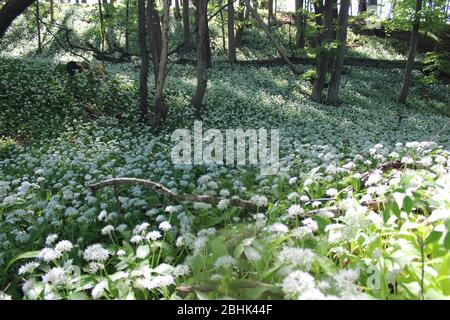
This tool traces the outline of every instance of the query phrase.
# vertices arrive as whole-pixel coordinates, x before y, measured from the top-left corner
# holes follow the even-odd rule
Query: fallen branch
[[[365,58],[346,57],[344,60],[344,65],[351,66],[364,67],[384,69],[393,69],[397,68],[402,69],[405,67],[406,61],[400,60],[369,59]],[[267,67],[281,65],[286,65],[286,63],[283,59],[278,58],[274,59],[256,60],[251,60],[237,61],[236,64],[246,66],[258,66]],[[291,57],[290,60],[293,64],[312,65],[316,65],[317,60],[312,58],[299,58]],[[172,63],[179,64],[188,64],[195,65],[197,61],[188,59],[180,59]],[[413,69],[422,70],[423,64],[419,62],[416,62]]]
[[[213,196],[204,195],[182,194],[177,193],[172,191],[161,184],[148,180],[133,178],[116,178],[105,180],[89,186],[94,193],[100,189],[109,186],[119,186],[123,185],[132,186],[141,186],[150,189],[176,203],[191,202],[202,202],[217,206],[221,199]],[[229,199],[229,205],[249,210],[256,210],[257,206],[250,201],[237,198]]]

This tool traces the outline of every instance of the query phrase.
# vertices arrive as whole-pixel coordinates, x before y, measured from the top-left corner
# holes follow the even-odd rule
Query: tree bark
[[[181,20],[182,16],[180,11],[180,7],[179,0],[175,0],[175,19],[177,20]]]
[[[125,21],[125,47],[127,52],[130,52],[129,39],[129,29],[130,25],[129,21],[130,21],[129,17],[130,9],[130,0],[126,0],[126,4]]]
[[[158,80],[159,68],[161,54],[162,48],[162,35],[160,18],[158,12],[156,8],[156,4],[155,0],[147,0],[147,20],[148,37],[149,47],[151,52],[153,68],[154,68],[155,86]]]
[[[6,2],[4,6],[0,9],[0,38],[4,36],[8,28],[17,17],[21,14],[32,4],[37,0],[11,0]]]
[[[328,103],[333,104],[337,103],[343,66],[346,49],[347,33],[350,0],[340,0],[340,9],[337,34],[338,48],[337,46],[336,55],[333,63],[330,84],[328,88],[327,101]]]
[[[54,15],[54,0],[50,0],[50,22],[53,23],[54,23],[55,20]]]
[[[358,14],[360,14],[367,11],[367,0],[359,0],[358,7]]]
[[[236,47],[238,48],[242,48],[243,44],[243,36],[245,25],[244,27],[245,16],[244,11],[246,11],[245,9],[245,5],[244,0],[239,0],[239,8],[237,16],[238,22],[238,26],[236,32]]]
[[[321,36],[321,46],[319,50],[318,56],[317,73],[316,77],[312,91],[311,98],[315,101],[320,101],[322,97],[322,92],[324,88],[327,74],[328,70],[329,58],[329,46],[332,40],[333,30],[333,25],[332,21],[333,15],[333,2],[336,0],[325,0],[323,15],[324,27],[323,36]]]
[[[166,115],[166,110],[164,104],[164,98],[163,93],[164,85],[166,74],[166,70],[168,58],[168,36],[169,24],[170,8],[171,0],[163,0],[163,12],[162,37],[162,44],[160,60],[159,66],[158,70],[159,70],[156,87],[155,96],[155,110],[153,122],[153,128],[159,128],[162,119],[164,119]]]
[[[208,0],[201,0],[196,2],[196,11],[198,24],[197,43],[197,86],[196,91],[191,101],[192,106],[198,110],[196,111],[200,111],[206,91],[207,85],[207,36],[208,38],[207,29],[207,13]]]
[[[183,0],[183,34],[184,42],[183,49],[184,53],[188,53],[190,50],[190,21],[189,4],[189,0]]]
[[[303,7],[304,1],[302,0],[295,0],[296,20],[296,44],[297,48],[304,48],[305,44],[305,37],[304,18],[305,16],[303,12]]]
[[[412,77],[412,70],[414,65],[415,55],[417,47],[419,30],[420,24],[420,12],[422,8],[422,0],[417,0],[416,3],[415,14],[413,26],[411,34],[411,38],[409,51],[405,71],[404,79],[398,100],[399,103],[405,103],[407,98],[410,85]]]
[[[140,86],[139,105],[141,121],[144,121],[147,115],[148,111],[148,81],[149,61],[149,57],[146,38],[147,33],[146,26],[146,15],[145,0],[138,0],[138,31],[140,54],[141,59],[140,78]]]
[[[229,61],[233,63],[234,62],[236,62],[236,43],[234,25],[235,27],[235,16],[234,3],[232,3],[228,5],[228,45]]]
[[[273,0],[268,0],[268,26],[271,26],[273,22]]]
[[[270,31],[268,27],[263,21],[259,15],[251,5],[249,0],[245,0],[245,2],[247,9],[254,17],[265,32],[268,37],[270,40],[275,46],[278,51],[282,57],[286,62],[293,72],[295,75],[299,74],[299,72],[289,59],[285,49],[284,48],[273,36]]]
[[[41,22],[40,9],[40,5],[39,1],[40,0],[36,1],[36,20],[37,26],[38,44],[38,54],[41,54],[42,52],[42,43],[41,26]]]

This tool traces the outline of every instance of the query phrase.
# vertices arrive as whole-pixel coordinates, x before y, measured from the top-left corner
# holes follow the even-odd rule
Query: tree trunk
[[[169,22],[170,8],[171,0],[163,0],[163,13],[162,36],[162,44],[160,60],[158,77],[156,86],[155,99],[155,110],[153,122],[153,128],[159,128],[162,119],[164,119],[166,115],[166,110],[164,104],[163,89],[166,75],[166,71],[168,56],[168,38]]]
[[[360,14],[367,11],[367,0],[359,0],[358,7],[358,14]]]
[[[0,10],[0,38],[4,36],[8,28],[17,17],[21,14],[32,4],[37,0],[9,0]]]
[[[235,15],[234,4],[232,3],[228,5],[228,41],[229,61],[232,62],[232,63],[236,61],[236,43],[234,25],[235,27]]]
[[[343,66],[346,49],[347,32],[348,24],[348,15],[350,3],[350,0],[340,0],[340,10],[338,24],[337,37],[338,45],[335,58],[332,69],[330,84],[328,89],[327,100],[328,103],[333,104],[337,103]]]
[[[273,22],[273,0],[268,0],[268,25],[271,26]]]
[[[412,76],[412,71],[414,64],[415,56],[418,40],[419,29],[420,23],[420,12],[422,8],[422,0],[417,0],[416,3],[415,14],[413,26],[411,34],[411,38],[409,51],[405,71],[404,79],[400,94],[398,100],[399,103],[405,103],[407,98]]]
[[[53,24],[55,20],[54,15],[54,0],[50,0],[50,22]]]
[[[254,17],[265,32],[268,37],[270,40],[275,46],[278,51],[282,57],[286,62],[293,72],[295,74],[299,74],[298,70],[296,68],[289,59],[285,49],[284,48],[273,36],[270,31],[268,27],[263,21],[256,11],[255,10],[251,5],[249,0],[245,0],[245,2],[247,9]]]
[[[183,49],[184,53],[188,53],[190,50],[190,21],[189,4],[189,0],[182,0],[183,2],[183,36],[184,42]]]
[[[207,84],[207,46],[207,14],[208,14],[207,10],[208,0],[201,0],[196,2],[196,6],[198,26],[197,41],[197,88],[195,93],[191,101],[192,106],[198,110],[196,111],[200,111],[202,105],[206,90]]]
[[[333,25],[332,21],[333,13],[333,2],[336,0],[325,0],[325,3],[323,13],[323,17],[324,25],[325,29],[321,38],[321,46],[319,50],[318,57],[317,73],[316,77],[312,91],[311,98],[315,101],[320,101],[322,97],[322,92],[324,88],[328,69],[329,59],[329,46],[332,40],[333,30]]]
[[[148,81],[149,61],[149,57],[146,38],[147,33],[146,26],[146,15],[145,0],[138,0],[138,31],[140,54],[141,59],[140,78],[140,86],[139,105],[140,111],[141,121],[144,121],[147,115],[148,111]]]
[[[37,26],[38,44],[38,51],[37,49],[38,54],[41,54],[42,52],[42,45],[41,26],[41,22],[40,9],[40,5],[39,1],[40,0],[36,1],[36,20]]]
[[[226,39],[225,30],[225,26],[223,10],[220,10],[221,27],[222,39],[222,43],[223,51],[227,52]],[[223,2],[223,0],[220,0],[220,6],[222,6]]]
[[[130,9],[130,0],[126,0],[125,25],[125,47],[127,52],[131,51],[130,50],[129,41],[129,33],[130,21],[129,17]]]
[[[155,0],[147,0],[147,19],[148,39],[150,51],[151,51],[153,68],[154,68],[155,86],[158,80],[159,69],[161,53],[162,49],[162,35],[160,19],[158,12],[156,8],[156,4]]]
[[[182,16],[180,11],[180,7],[179,0],[175,0],[175,19],[177,20],[181,20]]]
[[[103,13],[102,4],[101,0],[98,0],[98,7],[100,22],[100,29],[102,41],[101,46],[101,50],[104,51],[105,47],[105,42],[106,38],[105,31],[105,26]]]
[[[305,44],[305,34],[304,21],[303,4],[304,0],[295,0],[296,20],[296,44],[297,48],[304,48]]]
[[[245,5],[244,0],[239,0],[239,8],[237,16],[239,24],[238,25],[236,32],[236,47],[238,48],[242,48],[243,44],[243,39],[245,15],[244,13],[245,9]]]
[[[314,12],[316,29],[319,29],[322,25],[323,27],[323,10],[324,10],[322,1],[313,1],[313,4]],[[316,42],[311,46],[314,47],[314,48],[320,44],[322,40],[322,36],[321,32],[318,32],[315,40]]]

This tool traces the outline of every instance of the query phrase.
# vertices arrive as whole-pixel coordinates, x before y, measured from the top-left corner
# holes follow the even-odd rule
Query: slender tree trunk
[[[102,41],[101,44],[101,50],[104,51],[105,47],[105,42],[106,38],[105,31],[105,26],[103,13],[102,4],[101,0],[98,0],[98,6],[100,22],[100,29]]]
[[[227,51],[226,40],[225,30],[225,26],[223,10],[220,10],[221,27],[222,39],[222,46],[224,51]],[[222,6],[223,2],[223,0],[220,1],[220,6]]]
[[[290,60],[284,48],[273,36],[270,31],[268,27],[263,21],[259,15],[250,4],[250,0],[245,0],[245,3],[247,8],[259,24],[266,34],[270,40],[275,46],[278,51],[284,60],[288,65],[290,67],[294,74],[299,74],[298,70],[296,68]]]
[[[359,0],[358,7],[358,14],[360,14],[367,11],[367,0]]]
[[[229,61],[231,62],[235,62],[236,60],[236,43],[234,25],[235,27],[235,14],[234,5],[233,3],[228,5],[228,41]]]
[[[130,51],[129,40],[129,31],[130,23],[129,19],[130,7],[130,0],[126,0],[126,8],[125,27],[125,43],[126,51],[128,52]]]
[[[162,35],[160,19],[158,12],[156,8],[156,4],[155,0],[147,0],[147,23],[148,35],[149,47],[151,52],[153,68],[154,68],[155,87],[158,79],[160,60],[162,48]]]
[[[338,102],[338,96],[339,92],[342,73],[343,64],[346,50],[347,32],[348,24],[348,15],[350,3],[350,0],[340,0],[340,9],[337,34],[338,48],[337,46],[336,54],[332,69],[330,84],[328,88],[327,103],[334,104]]]
[[[177,20],[181,20],[182,16],[180,11],[180,7],[179,0],[175,0],[175,19]]]
[[[182,0],[183,8],[183,34],[184,44],[183,49],[184,53],[188,53],[190,50],[190,21],[189,4],[189,0]]]
[[[162,119],[164,119],[166,115],[166,110],[164,105],[164,101],[163,92],[165,79],[166,75],[166,71],[168,56],[168,34],[169,24],[170,8],[171,0],[163,0],[163,13],[162,36],[162,45],[160,61],[158,70],[159,70],[157,82],[156,86],[155,99],[155,111],[153,123],[153,128],[159,128]]]
[[[243,36],[245,25],[244,27],[245,15],[244,11],[245,12],[249,12],[245,10],[245,5],[244,0],[239,0],[239,7],[237,16],[238,20],[238,25],[236,33],[236,47],[238,48],[242,48],[243,44]]]
[[[333,30],[332,17],[333,19],[333,2],[336,0],[325,0],[324,10],[323,14],[324,24],[325,29],[322,38],[320,51],[318,55],[317,74],[312,91],[311,98],[316,101],[320,101],[322,97],[322,92],[324,88],[328,69],[329,59],[329,46],[332,40]]]
[[[41,26],[41,22],[40,9],[40,5],[39,1],[36,1],[36,18],[37,26],[38,44],[38,51],[37,49],[38,54],[41,54],[42,52],[42,43]]]
[[[198,110],[196,111],[200,111],[206,91],[207,85],[207,27],[207,10],[208,0],[201,0],[196,2],[196,6],[198,26],[197,41],[197,88],[191,102],[192,106]]]
[[[305,33],[303,21],[304,21],[303,4],[304,0],[295,0],[296,20],[296,44],[297,48],[304,48],[305,44]]]
[[[50,0],[50,22],[53,24],[55,20],[54,15],[54,0]]]
[[[144,121],[147,115],[148,111],[148,81],[149,61],[149,57],[146,38],[147,34],[146,25],[146,15],[145,0],[138,0],[138,31],[140,54],[141,59],[140,78],[140,84],[139,107],[140,111],[141,121]]]
[[[422,8],[422,0],[417,0],[416,3],[415,14],[413,26],[411,34],[411,38],[410,45],[403,83],[398,100],[399,103],[405,103],[407,98],[410,85],[412,77],[412,71],[414,64],[415,56],[417,47],[419,31],[420,23],[420,12]]]
[[[273,0],[268,0],[268,26],[271,26],[273,22]]]
[[[323,9],[324,11],[323,2],[321,1],[315,1],[313,0],[313,4],[315,20],[316,29],[321,29],[319,28],[323,26]],[[322,35],[321,32],[318,32],[313,46],[314,48],[321,44],[322,39]]]

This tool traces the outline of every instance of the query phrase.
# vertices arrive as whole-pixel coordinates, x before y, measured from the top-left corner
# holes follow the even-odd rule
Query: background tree
[[[230,3],[227,8],[228,14],[228,47],[229,61],[231,62],[235,62],[236,60],[236,48],[235,27],[235,16],[234,3]]]
[[[322,92],[324,88],[327,74],[328,70],[329,60],[329,51],[332,40],[333,32],[333,3],[337,0],[325,0],[323,12],[324,30],[321,36],[321,45],[318,50],[317,69],[317,73],[315,81],[313,87],[312,91],[311,98],[316,101],[320,101],[322,97]]]
[[[183,44],[184,42],[183,49],[184,53],[188,53],[190,50],[190,19],[189,4],[189,0],[182,0],[183,8],[182,7],[183,17]]]
[[[197,87],[194,95],[191,101],[192,106],[198,111],[200,111],[206,91],[207,85],[207,66],[208,52],[207,46],[208,36],[207,31],[208,25],[207,21],[208,17],[208,0],[202,0],[200,1],[196,1],[196,14],[198,23],[197,42]]]
[[[146,11],[145,0],[138,0],[138,35],[140,54],[141,61],[140,74],[140,84],[139,105],[141,121],[144,121],[147,115],[148,111],[148,82],[149,60],[149,56],[147,46],[147,42],[146,15]]]
[[[338,26],[337,33],[337,47],[335,56],[333,61],[331,73],[330,83],[328,88],[327,101],[328,103],[333,104],[337,103],[341,79],[342,75],[342,71],[346,49],[347,36],[348,20],[348,15],[350,0],[340,0],[340,5]]]
[[[404,80],[402,85],[398,100],[399,103],[405,103],[407,98],[412,76],[412,71],[414,64],[415,60],[415,56],[418,40],[419,29],[420,23],[420,12],[422,8],[422,0],[417,0],[416,3],[415,14],[413,26],[411,34],[411,38],[408,56],[407,62],[405,70]]]
[[[155,109],[153,123],[153,128],[159,128],[161,121],[166,115],[166,109],[164,103],[164,99],[163,92],[165,79],[166,75],[166,71],[168,56],[168,36],[169,26],[170,6],[171,0],[163,0],[163,12],[162,37],[162,43],[160,59],[159,65],[158,72],[155,95]]]

